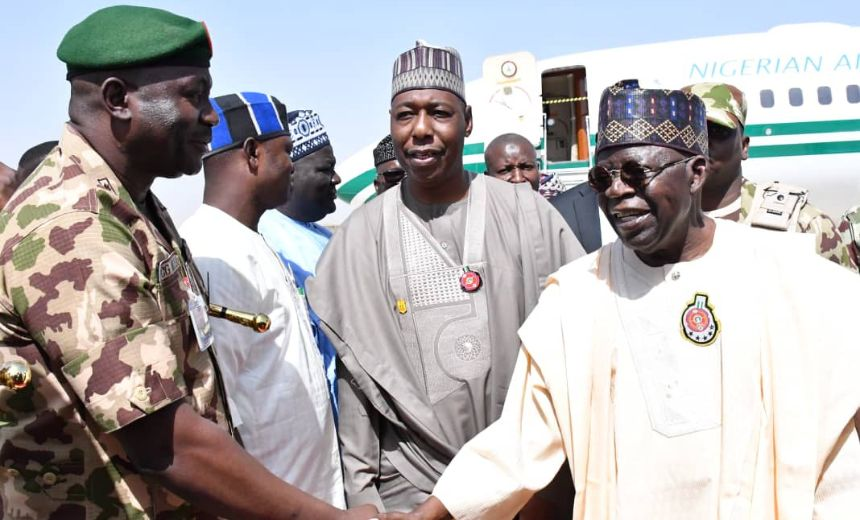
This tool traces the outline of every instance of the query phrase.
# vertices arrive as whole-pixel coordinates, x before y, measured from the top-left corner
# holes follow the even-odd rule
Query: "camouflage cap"
[[[710,83],[706,82],[690,85],[681,89],[696,95],[702,99],[706,107],[706,117],[708,121],[733,129],[744,126],[747,110],[747,103],[744,93],[735,86],[723,83]]]

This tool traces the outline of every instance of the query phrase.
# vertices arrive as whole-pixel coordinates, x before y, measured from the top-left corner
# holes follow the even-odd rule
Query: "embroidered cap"
[[[397,159],[395,158],[393,141],[391,135],[389,134],[380,141],[373,151],[374,161],[374,165],[377,166],[383,163]]]
[[[288,113],[288,117],[290,133],[293,141],[293,148],[291,154],[291,158],[294,162],[330,144],[329,138],[318,114],[311,110],[297,110]]]
[[[240,147],[248,137],[262,141],[289,134],[287,123],[287,113],[285,105],[276,98],[266,94],[254,92],[241,92],[209,99],[219,118],[219,122],[212,130],[212,139],[209,152],[203,156],[207,158],[222,152]]]
[[[708,142],[705,105],[701,99],[692,93],[679,90],[641,89],[637,80],[622,80],[603,91],[599,105],[598,128],[595,154],[609,147],[636,144],[664,146],[697,155],[708,155]]]
[[[556,172],[546,174],[540,174],[538,191],[545,199],[551,199],[565,191],[565,187],[558,176]]]
[[[459,53],[456,49],[431,46],[422,40],[418,40],[415,47],[403,53],[395,60],[393,68],[392,91],[392,98],[405,91],[419,89],[438,89],[448,91],[456,95],[465,102],[465,85],[462,64]]]

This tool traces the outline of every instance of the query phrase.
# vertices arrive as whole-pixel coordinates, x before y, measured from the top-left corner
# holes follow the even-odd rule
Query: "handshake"
[[[432,496],[411,512],[397,512],[379,513],[375,506],[371,505],[364,505],[345,511],[344,520],[446,520],[451,518],[450,514],[441,502],[436,498]]]

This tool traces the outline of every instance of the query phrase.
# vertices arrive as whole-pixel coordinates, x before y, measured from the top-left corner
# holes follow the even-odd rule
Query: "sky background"
[[[214,82],[213,96],[247,89],[276,95],[290,109],[315,108],[327,128],[337,157],[342,160],[387,134],[391,67],[396,56],[422,38],[433,44],[457,47],[463,59],[466,81],[480,78],[483,59],[488,56],[528,49],[538,60],[576,52],[708,36],[766,31],[776,25],[811,22],[834,22],[860,26],[860,10],[847,0],[781,0],[665,1],[655,0],[583,1],[477,0],[416,2],[394,1],[244,1],[189,0],[183,1],[137,1],[132,3],[167,9],[206,22],[215,47],[211,70]],[[4,70],[0,99],[3,128],[0,144],[0,160],[14,167],[25,149],[44,140],[57,139],[67,115],[68,91],[64,65],[56,59],[56,48],[66,31],[93,11],[116,2],[88,0],[65,1],[31,0],[24,2],[0,1],[0,70]],[[200,180],[195,184],[179,181],[182,189],[199,189]],[[345,214],[341,209],[333,218],[335,222]]]

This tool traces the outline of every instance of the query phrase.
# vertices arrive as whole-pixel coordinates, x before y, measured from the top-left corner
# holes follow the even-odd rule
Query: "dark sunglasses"
[[[667,163],[655,169],[651,169],[635,162],[627,162],[619,169],[610,170],[601,166],[594,166],[588,173],[588,183],[590,187],[599,193],[606,191],[611,185],[616,176],[633,189],[641,189],[647,186],[650,181],[665,170],[673,166],[684,163],[696,157],[697,156],[691,156]]]
[[[387,179],[398,179],[406,175],[406,171],[403,169],[390,169],[382,172],[382,176]]]
[[[716,123],[709,122],[707,123],[708,135],[709,139],[713,139],[719,141],[724,141],[734,137],[738,131],[738,128],[733,129]]]

